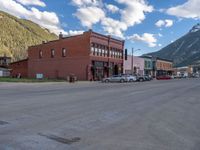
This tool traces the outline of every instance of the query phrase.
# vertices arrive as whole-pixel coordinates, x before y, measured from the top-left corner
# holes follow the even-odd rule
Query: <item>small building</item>
[[[4,68],[0,67],[0,77],[9,77],[10,75],[10,70],[8,68]]]
[[[127,60],[124,60],[124,71],[122,71],[126,74],[135,74],[144,75],[144,58],[140,58],[142,57],[128,55],[127,58]]]
[[[198,74],[200,74],[200,64],[194,64],[196,65],[192,65],[193,73]]]
[[[158,58],[157,56],[156,61],[156,76],[165,75],[172,75],[173,73],[173,62],[174,61],[165,59],[161,58]]]
[[[8,68],[11,61],[11,57],[4,56],[2,57],[1,55],[0,60],[0,77],[6,77],[10,76],[10,69]]]
[[[193,72],[193,67],[191,66],[183,66],[185,67],[180,67],[174,68],[174,75],[181,77],[188,77],[192,76]]]
[[[14,77],[18,77],[27,78],[28,76],[28,59],[23,59],[25,60],[21,60],[16,62],[11,63],[9,67],[11,71],[11,76]]]
[[[145,55],[140,57],[144,59],[144,73],[145,75],[149,75],[153,76],[153,60],[152,56]]]
[[[35,78],[39,75],[45,78],[66,78],[72,74],[76,76],[79,80],[99,80],[104,77],[120,74],[123,72],[123,59],[124,41],[122,40],[115,39],[110,36],[103,35],[90,30],[80,35],[73,36],[67,37],[63,37],[61,33],[58,40],[47,42],[43,42],[42,44],[29,47],[28,52],[28,78]]]
[[[3,56],[4,57],[0,56],[0,67],[7,68],[11,62],[11,57]]]

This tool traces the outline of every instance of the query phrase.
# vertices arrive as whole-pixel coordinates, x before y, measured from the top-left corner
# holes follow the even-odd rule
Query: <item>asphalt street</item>
[[[200,150],[200,79],[179,79],[167,81],[156,81],[140,83],[91,83],[85,82],[72,84],[66,83],[9,83],[0,83],[0,150]]]

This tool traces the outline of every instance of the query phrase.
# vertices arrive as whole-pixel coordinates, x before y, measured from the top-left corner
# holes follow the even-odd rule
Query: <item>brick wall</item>
[[[27,78],[28,76],[28,59],[24,60],[23,60],[16,62],[10,64],[9,67],[11,70],[11,76],[14,77],[15,77],[19,74],[21,74],[22,79],[23,78]]]
[[[124,42],[119,40],[113,39],[111,37],[102,35],[91,31],[87,31],[89,32],[85,32],[81,35],[74,36],[70,37],[62,38],[61,39],[45,43],[35,46],[29,47],[28,52],[29,59],[28,66],[28,76],[32,78],[36,78],[36,74],[43,74],[45,78],[67,78],[70,74],[74,74],[80,80],[88,80],[92,77],[89,77],[91,64],[92,61],[97,61],[112,62],[116,64],[123,66],[123,58],[110,58],[110,56],[93,56],[91,53],[91,47],[92,43],[96,43],[100,45],[104,45],[110,48],[111,47],[117,48],[117,50],[123,53]],[[63,47],[66,51],[66,57],[63,57]]]

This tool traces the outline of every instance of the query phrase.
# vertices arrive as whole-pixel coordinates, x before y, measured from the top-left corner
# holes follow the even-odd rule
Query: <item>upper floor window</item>
[[[64,47],[62,50],[62,57],[66,57],[66,49]]]
[[[40,50],[39,53],[39,58],[42,58],[43,54],[42,50]]]
[[[105,56],[108,56],[108,50],[105,50]]]
[[[91,54],[95,55],[94,54],[95,48],[93,47],[91,47]]]
[[[55,54],[55,50],[53,49],[51,49],[51,58],[54,58]]]
[[[98,53],[98,50],[96,46],[95,48],[95,55],[99,54]]]

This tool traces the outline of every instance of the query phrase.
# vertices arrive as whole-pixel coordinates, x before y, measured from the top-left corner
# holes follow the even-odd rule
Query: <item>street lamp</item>
[[[134,74],[133,63],[134,52],[142,50],[140,49],[135,49],[135,51],[133,47],[132,49],[132,53],[131,66],[131,70],[132,76]]]

